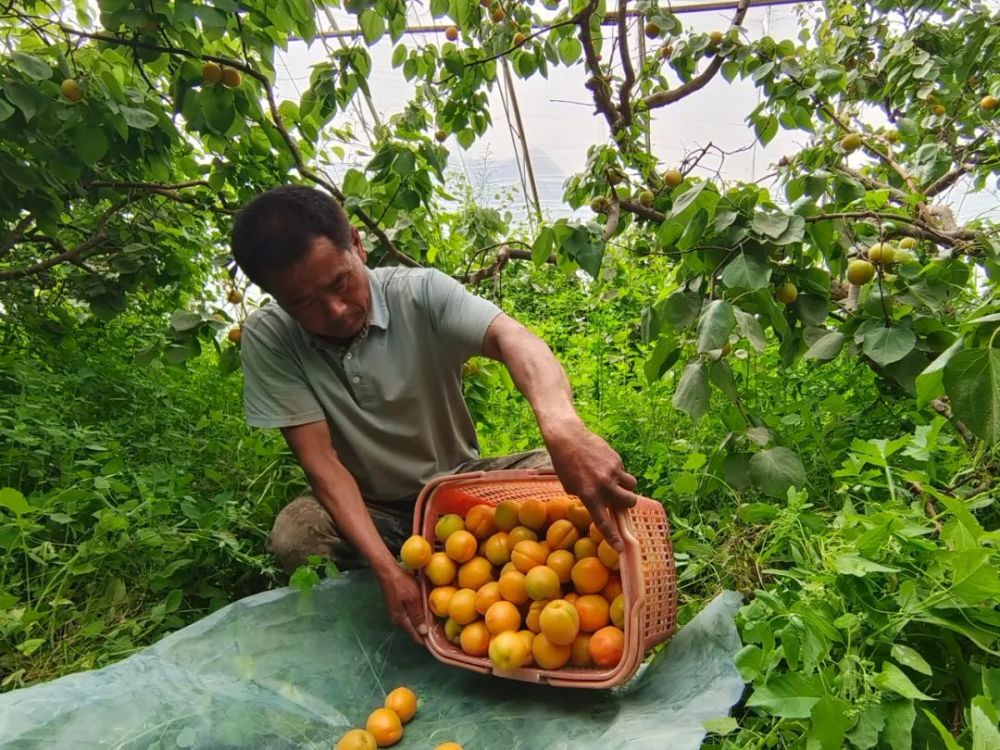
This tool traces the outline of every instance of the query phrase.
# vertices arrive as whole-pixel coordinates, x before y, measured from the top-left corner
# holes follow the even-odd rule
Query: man
[[[607,513],[635,504],[635,479],[626,472],[617,453],[584,425],[574,410],[567,376],[546,344],[488,301],[471,294],[450,277],[434,269],[367,268],[364,244],[339,205],[324,193],[299,185],[269,190],[246,205],[236,219],[231,240],[235,259],[246,276],[274,298],[247,319],[242,336],[246,415],[251,426],[280,428],[307,476],[314,495],[296,499],[278,515],[268,546],[289,573],[312,553],[336,558],[343,564],[359,557],[370,565],[382,589],[392,620],[416,638],[426,633],[418,584],[396,561],[399,546],[410,532],[415,495],[435,475],[485,468],[536,467],[550,462],[568,492],[580,496],[610,543],[622,548]],[[479,354],[503,362],[533,409],[548,451],[479,461],[475,428],[462,395],[462,363]]]

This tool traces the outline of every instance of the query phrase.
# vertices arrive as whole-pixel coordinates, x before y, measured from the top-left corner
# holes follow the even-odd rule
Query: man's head
[[[370,289],[365,266],[366,254],[359,235],[338,203],[322,192],[304,186],[283,186],[267,191],[250,202],[237,214],[232,235],[232,250],[237,263],[248,278],[274,297],[275,301],[310,332],[319,336],[337,339],[351,338],[365,326],[371,305]]]

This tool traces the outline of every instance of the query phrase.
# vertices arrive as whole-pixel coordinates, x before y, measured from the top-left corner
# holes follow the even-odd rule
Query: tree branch
[[[453,276],[459,282],[470,285],[474,285],[501,272],[506,265],[512,260],[532,260],[532,254],[531,250],[521,250],[504,246],[499,250],[495,261],[491,264],[475,271]],[[544,262],[554,264],[558,261],[555,255],[550,255]]]
[[[724,61],[721,55],[717,54],[707,68],[700,74],[686,83],[675,88],[655,93],[645,97],[642,101],[644,108],[653,109],[671,104],[684,98],[706,86],[719,71]],[[732,25],[737,26],[742,24],[750,4],[750,0],[741,0],[732,21]]]
[[[907,227],[898,227],[887,234],[887,237],[906,236],[934,241],[954,248],[966,242],[974,241],[978,235],[974,232],[967,230],[959,230],[952,232],[943,232],[929,226],[925,222],[902,215],[881,213],[873,211],[859,211],[855,212],[839,212],[820,214],[804,217],[805,222],[811,222],[836,219],[873,219],[881,221],[888,221],[901,222],[911,225]]]
[[[591,34],[590,19],[598,6],[598,0],[591,0],[576,17],[580,32],[579,37],[583,47],[586,65],[592,76],[585,85],[592,90],[596,108],[605,118],[614,133],[619,116],[611,99],[610,88],[601,69]]]
[[[635,72],[628,45],[627,30],[627,8],[628,0],[619,0],[618,9],[618,33],[619,53],[623,67],[624,79],[619,88],[619,100],[618,111],[620,116],[615,127],[614,135],[629,127],[632,122],[631,91],[636,79]]]
[[[23,236],[25,231],[29,228],[34,219],[32,215],[28,214],[19,221],[11,232],[9,236],[0,247],[0,260],[10,253],[14,246],[18,244]]]

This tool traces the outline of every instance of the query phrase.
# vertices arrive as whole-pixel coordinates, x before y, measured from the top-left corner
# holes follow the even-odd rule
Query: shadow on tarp
[[[398,748],[429,748],[449,740],[460,742],[466,750],[569,749],[687,750],[699,747],[705,734],[701,721],[726,716],[744,688],[732,661],[741,645],[732,619],[741,602],[733,591],[720,595],[628,684],[612,691],[549,688],[481,675],[440,664],[389,623],[379,590],[369,571],[357,571],[322,583],[305,598],[288,588],[257,594],[235,603],[167,637],[155,645],[115,665],[0,695],[0,748],[197,748],[206,750],[320,748],[328,750],[348,727],[362,726],[369,712],[381,703],[386,692],[401,684],[415,690],[420,700],[418,715],[406,727]]]

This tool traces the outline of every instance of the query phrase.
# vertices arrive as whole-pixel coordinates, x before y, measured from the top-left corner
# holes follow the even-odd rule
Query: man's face
[[[266,288],[274,297],[277,303],[308,331],[318,337],[330,339],[350,339],[359,333],[366,324],[371,305],[370,287],[365,267],[366,253],[356,230],[353,231],[352,247],[345,251],[339,249],[325,236],[315,237],[308,252],[293,266],[286,270],[269,274],[265,281]]]

